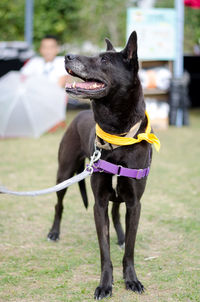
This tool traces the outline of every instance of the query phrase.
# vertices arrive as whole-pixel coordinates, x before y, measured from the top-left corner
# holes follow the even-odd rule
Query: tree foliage
[[[0,3],[0,41],[5,40],[3,41],[19,40],[23,40],[24,38],[24,1],[20,0],[10,1],[12,0],[1,0]]]
[[[188,53],[194,50],[193,49],[194,44],[200,44],[200,9],[193,9],[189,7],[185,8],[185,39],[184,41],[185,51]]]
[[[200,9],[194,9],[189,7],[185,7],[184,10],[184,51],[187,53],[191,53],[193,52],[193,48],[195,44],[199,43],[200,37]],[[174,6],[174,0],[164,0],[160,1],[158,0],[155,7],[171,8],[175,7]]]
[[[106,0],[49,0],[34,0],[34,44],[37,48],[39,42],[44,35],[49,34],[53,34],[59,37],[61,43],[81,42],[85,40],[89,40],[96,44],[102,46],[105,36],[110,37],[115,45],[123,45],[125,41],[126,21],[126,9],[131,0],[114,0],[110,1]],[[24,20],[25,0],[0,0],[0,40],[10,41],[13,40],[24,40]],[[192,51],[193,46],[200,37],[200,10],[196,10],[189,8],[185,8],[185,50]],[[174,7],[174,0],[157,1],[157,7]]]
[[[72,0],[34,0],[34,44],[37,46],[42,37],[47,34],[53,34],[59,37],[61,43],[79,41],[90,40],[94,43],[99,44],[103,40],[105,36],[112,38],[114,43],[118,45],[124,42],[125,32],[126,1],[116,0],[109,1],[105,0]],[[0,40],[23,40],[24,36],[24,17],[25,1],[19,0],[12,1],[10,0],[1,0],[0,5]]]

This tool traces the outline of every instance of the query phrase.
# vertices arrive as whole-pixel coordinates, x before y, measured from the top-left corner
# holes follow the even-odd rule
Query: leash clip
[[[96,149],[90,159],[90,163],[88,164],[86,169],[90,174],[90,175],[92,174],[94,169],[93,168],[93,164],[100,159],[101,155],[101,151]]]

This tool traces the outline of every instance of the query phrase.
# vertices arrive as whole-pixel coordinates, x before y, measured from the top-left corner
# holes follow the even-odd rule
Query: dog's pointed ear
[[[115,51],[115,50],[112,44],[108,38],[105,38],[106,44],[107,44],[107,48],[106,51]]]
[[[126,58],[130,60],[136,58],[137,58],[137,36],[136,31],[133,31],[130,36],[126,45],[126,46],[122,52],[125,57],[126,55]]]

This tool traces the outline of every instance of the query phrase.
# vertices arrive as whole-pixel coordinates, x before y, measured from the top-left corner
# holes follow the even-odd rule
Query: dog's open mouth
[[[87,95],[89,96],[97,93],[100,92],[106,88],[106,84],[100,81],[101,80],[91,79],[85,79],[82,77],[74,73],[71,69],[67,69],[67,72],[71,75],[80,79],[84,81],[80,82],[75,82],[75,81],[72,83],[66,83],[65,88],[67,93],[78,95]]]

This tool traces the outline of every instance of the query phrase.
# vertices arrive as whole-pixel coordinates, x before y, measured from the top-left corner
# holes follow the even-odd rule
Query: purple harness
[[[145,177],[148,176],[150,169],[150,167],[143,169],[134,169],[126,168],[120,165],[113,164],[107,161],[99,159],[98,161],[93,164],[92,169],[93,167],[93,172],[102,172],[109,173],[114,175],[127,177],[131,178],[140,179]]]

